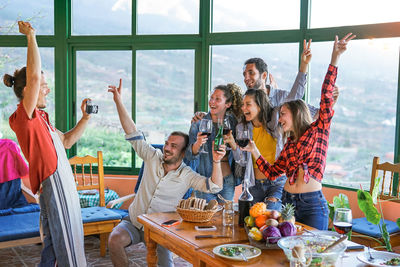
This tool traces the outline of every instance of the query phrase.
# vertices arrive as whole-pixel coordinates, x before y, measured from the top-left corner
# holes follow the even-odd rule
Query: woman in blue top
[[[237,122],[236,117],[240,116],[241,112],[242,95],[240,87],[234,84],[228,84],[215,87],[209,100],[209,108],[210,110],[203,119],[213,120],[212,134],[208,137],[199,131],[200,121],[192,123],[189,133],[189,146],[186,155],[186,159],[191,161],[191,166],[200,174],[207,177],[211,176],[212,170],[212,148],[213,142],[218,131],[218,127],[217,125],[218,119],[224,120],[228,120],[230,125],[231,129],[235,129]],[[228,200],[233,200],[236,184],[237,186],[236,180],[233,175],[233,156],[227,151],[226,155],[221,161],[221,166],[224,179],[223,189],[218,193]],[[196,197],[203,198],[209,201],[212,199],[218,199],[216,194],[212,194],[196,191]],[[202,145],[205,146],[205,150],[210,152],[208,153],[199,153],[200,149]]]

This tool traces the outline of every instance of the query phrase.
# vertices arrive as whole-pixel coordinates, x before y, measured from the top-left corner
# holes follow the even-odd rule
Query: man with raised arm
[[[19,31],[27,37],[28,50],[27,55],[27,66],[15,71],[13,75],[6,74],[3,79],[6,86],[13,87],[14,92],[20,101],[16,111],[9,118],[10,127],[16,134],[21,149],[29,163],[29,173],[31,192],[40,194],[41,224],[45,238],[39,266],[86,266],[83,238],[83,228],[78,194],[72,171],[64,148],[70,148],[82,135],[90,117],[85,111],[87,99],[83,100],[81,108],[83,114],[82,118],[74,128],[66,133],[62,133],[51,125],[48,114],[43,110],[46,106],[46,97],[50,91],[41,70],[41,61],[35,35],[35,31],[28,22],[19,21]]]
[[[130,142],[135,151],[144,161],[144,168],[143,177],[138,192],[129,208],[129,216],[125,217],[122,221],[112,232],[109,238],[109,249],[112,262],[115,266],[129,266],[129,261],[125,251],[125,247],[144,241],[144,236],[143,227],[137,220],[138,215],[151,213],[175,211],[179,202],[190,187],[200,191],[211,193],[217,193],[222,189],[223,183],[223,179],[220,161],[225,156],[225,146],[221,146],[221,150],[217,151],[213,151],[213,170],[210,178],[205,177],[191,170],[191,168],[183,163],[185,152],[189,142],[189,138],[187,134],[175,131],[171,133],[165,142],[163,152],[154,148],[144,140],[142,132],[138,131],[134,122],[129,115],[122,101],[121,94],[122,79],[118,87],[110,85],[108,91],[112,93],[122,127],[125,133],[126,140]],[[158,266],[173,266],[171,252],[165,248],[157,245]]]

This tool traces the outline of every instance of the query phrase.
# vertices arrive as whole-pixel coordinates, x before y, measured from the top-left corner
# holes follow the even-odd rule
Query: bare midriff
[[[284,186],[284,190],[288,192],[293,194],[304,193],[312,192],[321,190],[323,188],[322,187],[321,183],[310,177],[309,181],[307,184],[304,180],[304,170],[300,167],[298,171],[298,176],[294,184],[292,185],[289,184],[289,178],[286,182]]]

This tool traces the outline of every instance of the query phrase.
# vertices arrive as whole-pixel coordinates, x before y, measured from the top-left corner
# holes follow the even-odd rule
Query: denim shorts
[[[282,176],[274,181],[268,179],[260,180],[256,179],[255,186],[248,188],[254,199],[253,201],[254,203],[261,202],[265,202],[268,209],[272,209],[280,211],[281,209],[281,205],[282,193],[284,185],[286,181],[286,176]],[[267,198],[276,198],[278,201],[271,201]]]
[[[284,204],[288,203],[292,203],[296,208],[295,215],[296,221],[310,226],[316,228],[320,230],[327,230],[329,221],[329,214],[327,202],[321,190],[307,193],[291,194],[284,190],[282,199]]]
[[[210,200],[215,199],[220,203],[223,202],[216,196],[219,194],[227,200],[233,201],[234,196],[235,192],[235,179],[233,174],[229,174],[223,178],[223,189],[219,192],[217,194],[207,193],[199,191],[195,191],[196,195],[196,197],[206,199],[208,203]]]

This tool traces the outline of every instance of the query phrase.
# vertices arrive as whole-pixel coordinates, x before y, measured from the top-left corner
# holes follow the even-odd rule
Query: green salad
[[[393,258],[383,263],[383,264],[393,266],[400,265],[400,258],[396,257],[397,258]]]
[[[232,257],[237,255],[241,253],[244,253],[246,249],[243,247],[236,246],[232,246],[230,247],[221,247],[219,252],[223,255]]]

